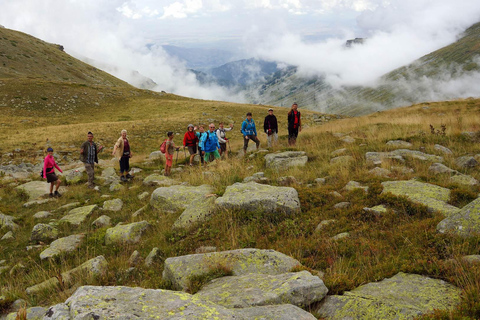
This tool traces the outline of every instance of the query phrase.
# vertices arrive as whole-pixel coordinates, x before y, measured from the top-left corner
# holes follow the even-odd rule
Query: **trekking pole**
[[[186,155],[185,146],[183,147],[184,153],[184,157],[186,160]]]
[[[175,165],[177,165],[178,159],[179,148],[176,149],[177,155],[176,156]]]
[[[230,140],[227,140],[228,145],[229,149],[229,153],[231,153],[231,151]]]

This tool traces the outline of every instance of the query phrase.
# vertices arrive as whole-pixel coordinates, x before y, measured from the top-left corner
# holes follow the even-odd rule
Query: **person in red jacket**
[[[187,131],[184,136],[183,143],[184,148],[187,147],[190,155],[190,159],[189,162],[190,166],[193,166],[193,162],[194,158],[197,153],[197,145],[199,140],[195,133],[195,128],[193,124],[189,124],[187,130]]]
[[[295,146],[298,134],[302,129],[301,118],[301,114],[299,110],[298,112],[298,107],[297,103],[293,103],[291,110],[288,113],[288,131],[289,135],[288,142],[289,146]]]
[[[49,196],[52,197],[60,197],[61,195],[58,191],[61,181],[60,181],[55,173],[55,168],[57,168],[62,174],[63,172],[57,165],[53,156],[53,148],[49,147],[47,150],[47,155],[44,160],[43,174],[43,178],[48,180],[46,181],[51,184],[50,187],[50,192]],[[55,193],[53,193],[53,188],[55,184],[56,186]]]

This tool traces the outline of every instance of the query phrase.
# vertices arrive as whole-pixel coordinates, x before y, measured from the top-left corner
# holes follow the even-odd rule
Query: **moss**
[[[232,269],[222,265],[217,265],[209,268],[211,269],[207,272],[202,274],[191,275],[188,279],[187,287],[186,292],[191,293],[189,294],[194,294],[200,290],[203,286],[205,284],[214,279],[226,276],[230,276],[234,274],[233,273]]]

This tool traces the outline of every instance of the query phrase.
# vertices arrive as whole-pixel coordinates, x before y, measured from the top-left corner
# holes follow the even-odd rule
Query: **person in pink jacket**
[[[47,155],[44,160],[43,174],[43,178],[48,180],[46,181],[51,184],[50,187],[50,192],[49,196],[52,197],[60,197],[61,195],[58,191],[61,181],[57,176],[55,173],[55,168],[57,168],[62,174],[63,172],[57,165],[53,156],[53,148],[49,147],[47,150]],[[53,188],[55,184],[56,186],[55,193],[53,193]]]

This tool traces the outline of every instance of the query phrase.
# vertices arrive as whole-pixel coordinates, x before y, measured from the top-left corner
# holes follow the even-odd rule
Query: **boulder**
[[[45,249],[44,251],[40,253],[40,257],[42,260],[50,258],[54,258],[61,255],[61,254],[71,252],[76,250],[81,244],[84,238],[83,233],[78,235],[72,235],[62,238],[56,240],[51,243],[49,248]]]
[[[162,251],[158,248],[156,247],[152,249],[148,255],[145,260],[145,265],[146,267],[150,267],[154,265],[154,263],[158,263],[163,261],[164,259],[164,255]]]
[[[364,192],[368,192],[368,187],[366,186],[362,186],[359,182],[353,181],[349,181],[345,187],[344,186],[345,190],[349,191],[353,191],[359,189],[363,190]]]
[[[265,178],[264,172],[259,172],[255,173],[251,176],[245,177],[243,180],[244,183],[249,182],[265,183],[268,183],[269,181],[269,180],[266,176]]]
[[[387,146],[395,148],[411,148],[413,145],[410,143],[406,141],[400,140],[391,140],[386,143]]]
[[[58,234],[59,234],[58,230],[54,226],[47,224],[38,224],[36,225],[35,225],[31,233],[30,241],[35,242],[46,242],[48,243],[58,238]]]
[[[463,157],[456,158],[455,161],[455,165],[459,168],[464,169],[476,167],[479,164],[475,158],[476,157],[470,156],[461,156]]]
[[[137,196],[138,199],[142,201],[143,200],[149,197],[150,195],[150,193],[146,191],[142,193]]]
[[[269,154],[265,155],[266,165],[267,168],[280,169],[286,169],[292,167],[303,166],[307,163],[308,159],[307,154],[303,151],[288,151],[286,152]]]
[[[453,155],[453,153],[449,148],[442,146],[438,144],[435,144],[434,147],[434,149],[446,155]]]
[[[249,274],[238,276],[229,276],[215,279],[204,285],[200,291],[194,295],[201,299],[213,302],[228,308],[242,308],[256,306],[282,304],[290,304],[302,307],[306,307],[323,299],[326,295],[328,290],[321,279],[307,271],[294,272],[276,275],[256,274]]]
[[[134,267],[138,266],[143,260],[143,259],[140,254],[136,249],[132,254],[129,259],[129,266]]]
[[[51,278],[41,283],[27,288],[26,293],[30,295],[35,295],[42,292],[46,290],[53,290],[62,287],[63,289],[67,289],[74,285],[79,277],[83,279],[87,279],[89,277],[100,276],[104,274],[107,270],[108,264],[106,260],[102,255],[87,261],[81,265],[75,268],[61,274],[62,285],[61,286],[57,277]]]
[[[200,199],[205,199],[206,196],[213,193],[213,188],[207,185],[195,186],[190,186],[176,185],[178,186],[164,187],[157,188],[151,195],[150,204],[154,209],[170,212],[175,212],[179,210],[185,209],[193,202]]]
[[[444,233],[450,232],[458,235],[467,237],[476,235],[474,233],[480,233],[480,198],[476,199],[456,212],[448,216],[437,225],[437,231]]]
[[[165,154],[161,153],[163,152],[157,151],[153,151],[155,152],[151,152],[149,156],[149,159],[152,160],[160,159],[165,158]]]
[[[92,222],[92,226],[97,228],[101,228],[106,227],[111,225],[111,219],[109,216],[103,215],[101,216]]]
[[[454,309],[461,302],[461,290],[456,287],[441,280],[432,279],[421,275],[399,273],[393,277],[377,282],[364,285],[342,295],[327,296],[320,304],[316,312],[321,318],[334,319],[380,319],[384,320],[405,319],[412,319],[437,310],[449,311]]]
[[[9,231],[5,234],[4,234],[0,240],[1,241],[10,241],[15,239],[14,235],[12,231]]]
[[[66,215],[59,220],[61,222],[69,223],[73,226],[77,227],[81,225],[93,212],[98,206],[96,205],[88,205],[90,206],[86,206],[73,209]]]
[[[160,174],[153,174],[148,176],[143,180],[143,184],[149,186],[169,186],[176,185],[180,184],[180,182]]]
[[[251,273],[275,275],[288,272],[300,264],[297,260],[282,253],[272,250],[250,249],[237,249],[237,250],[199,254],[194,254],[183,256],[169,258],[165,260],[164,269],[162,276],[165,281],[169,281],[175,289],[182,290],[186,290],[188,286],[190,276],[206,274],[213,268],[219,265],[230,267],[234,275],[237,276]]]
[[[330,164],[337,165],[347,165],[355,161],[355,160],[352,156],[346,155],[348,156],[340,156],[333,158],[330,160]]]
[[[110,245],[133,244],[138,243],[143,235],[151,226],[147,221],[143,221],[122,225],[118,225],[112,228],[107,229],[105,237],[105,244]]]
[[[347,136],[344,137],[339,140],[345,143],[350,144],[355,143],[355,139],[347,135]]]
[[[278,187],[260,184],[253,182],[247,183],[236,183],[227,187],[224,195],[215,201],[216,205],[221,209],[237,209],[249,211],[256,211],[261,210],[270,213],[276,213],[281,212],[291,214],[296,213],[301,211],[300,206],[300,201],[298,197],[298,193],[294,188],[288,187]]]
[[[0,228],[2,229],[15,230],[19,228],[19,227],[14,221],[16,218],[12,216],[6,215],[5,215],[0,212]]]
[[[440,163],[433,163],[428,169],[429,173],[434,174],[444,174],[448,173],[449,174],[453,174],[457,173],[457,171],[449,168],[446,166]]]
[[[187,229],[197,223],[205,221],[214,213],[215,207],[215,203],[216,197],[214,196],[197,199],[190,204],[182,213],[172,226],[175,228],[185,228]]]
[[[238,319],[247,320],[255,319],[262,320],[293,320],[291,319],[300,320],[315,320],[316,318],[310,313],[296,306],[288,304],[283,304],[281,305],[277,305],[261,306],[245,308],[233,309]]]
[[[350,207],[351,205],[351,203],[349,202],[341,202],[336,204],[332,207],[335,209],[345,209]]]
[[[345,148],[340,148],[342,149],[338,149],[332,152],[331,151],[331,156],[334,157],[344,155],[347,151],[347,149]]]
[[[121,183],[120,181],[115,181],[110,184],[109,189],[110,192],[117,192],[125,190],[125,188]],[[97,191],[99,191],[98,189]]]
[[[367,152],[366,155],[366,159],[367,165],[373,165],[378,166],[382,164],[384,160],[395,160],[403,163],[405,160],[403,157],[389,152]]]
[[[431,211],[438,211],[448,216],[459,211],[459,208],[449,205],[447,202],[450,196],[450,190],[446,188],[426,183],[424,183],[412,180],[406,181],[392,181],[382,182],[383,189],[383,193],[387,193],[389,192],[397,196],[405,196],[412,202],[424,205]]]
[[[115,211],[113,212],[121,211],[123,206],[123,201],[120,199],[111,199],[113,200],[108,200],[104,202],[103,206],[103,210],[106,211]]]
[[[449,181],[450,183],[468,187],[475,186],[479,184],[479,181],[471,176],[469,175],[459,174],[453,175],[455,176],[450,177]]]
[[[430,154],[427,154],[420,151],[411,150],[407,149],[398,149],[391,152],[395,155],[396,155],[400,156],[404,158],[409,158],[424,161],[436,162],[440,162],[440,163],[444,161],[443,157],[438,156]]]
[[[389,176],[391,173],[391,171],[387,169],[379,167],[375,167],[375,168],[369,171],[369,175],[370,174],[376,177],[381,178],[389,178]]]
[[[324,220],[320,222],[317,226],[315,230],[315,232],[321,232],[323,228],[327,227],[327,226],[332,224],[336,222],[338,220],[332,219],[328,220]]]
[[[26,183],[16,187],[15,189],[21,191],[25,192],[27,195],[29,200],[36,200],[40,198],[49,194],[49,192],[50,184],[44,181],[33,181]],[[68,190],[64,187],[60,187],[59,192],[63,194]]]
[[[27,308],[26,313],[26,319],[31,320],[39,320],[43,319],[44,316],[47,309],[43,307],[30,307],[32,308]],[[14,320],[19,319],[21,318],[17,317],[17,312],[13,312],[13,313],[8,314],[5,320]]]
[[[35,213],[33,216],[33,218],[38,219],[44,219],[48,218],[52,216],[52,212],[51,214],[49,211],[42,211]]]
[[[83,174],[84,171],[85,173],[85,167],[80,167],[66,171],[64,171],[63,176],[65,176],[67,185],[68,184],[74,184],[78,183],[82,180]]]
[[[116,169],[112,167],[108,167],[104,169],[101,174],[100,179],[104,180],[104,185],[111,184],[115,182],[119,182],[120,180],[120,178],[115,170]]]

